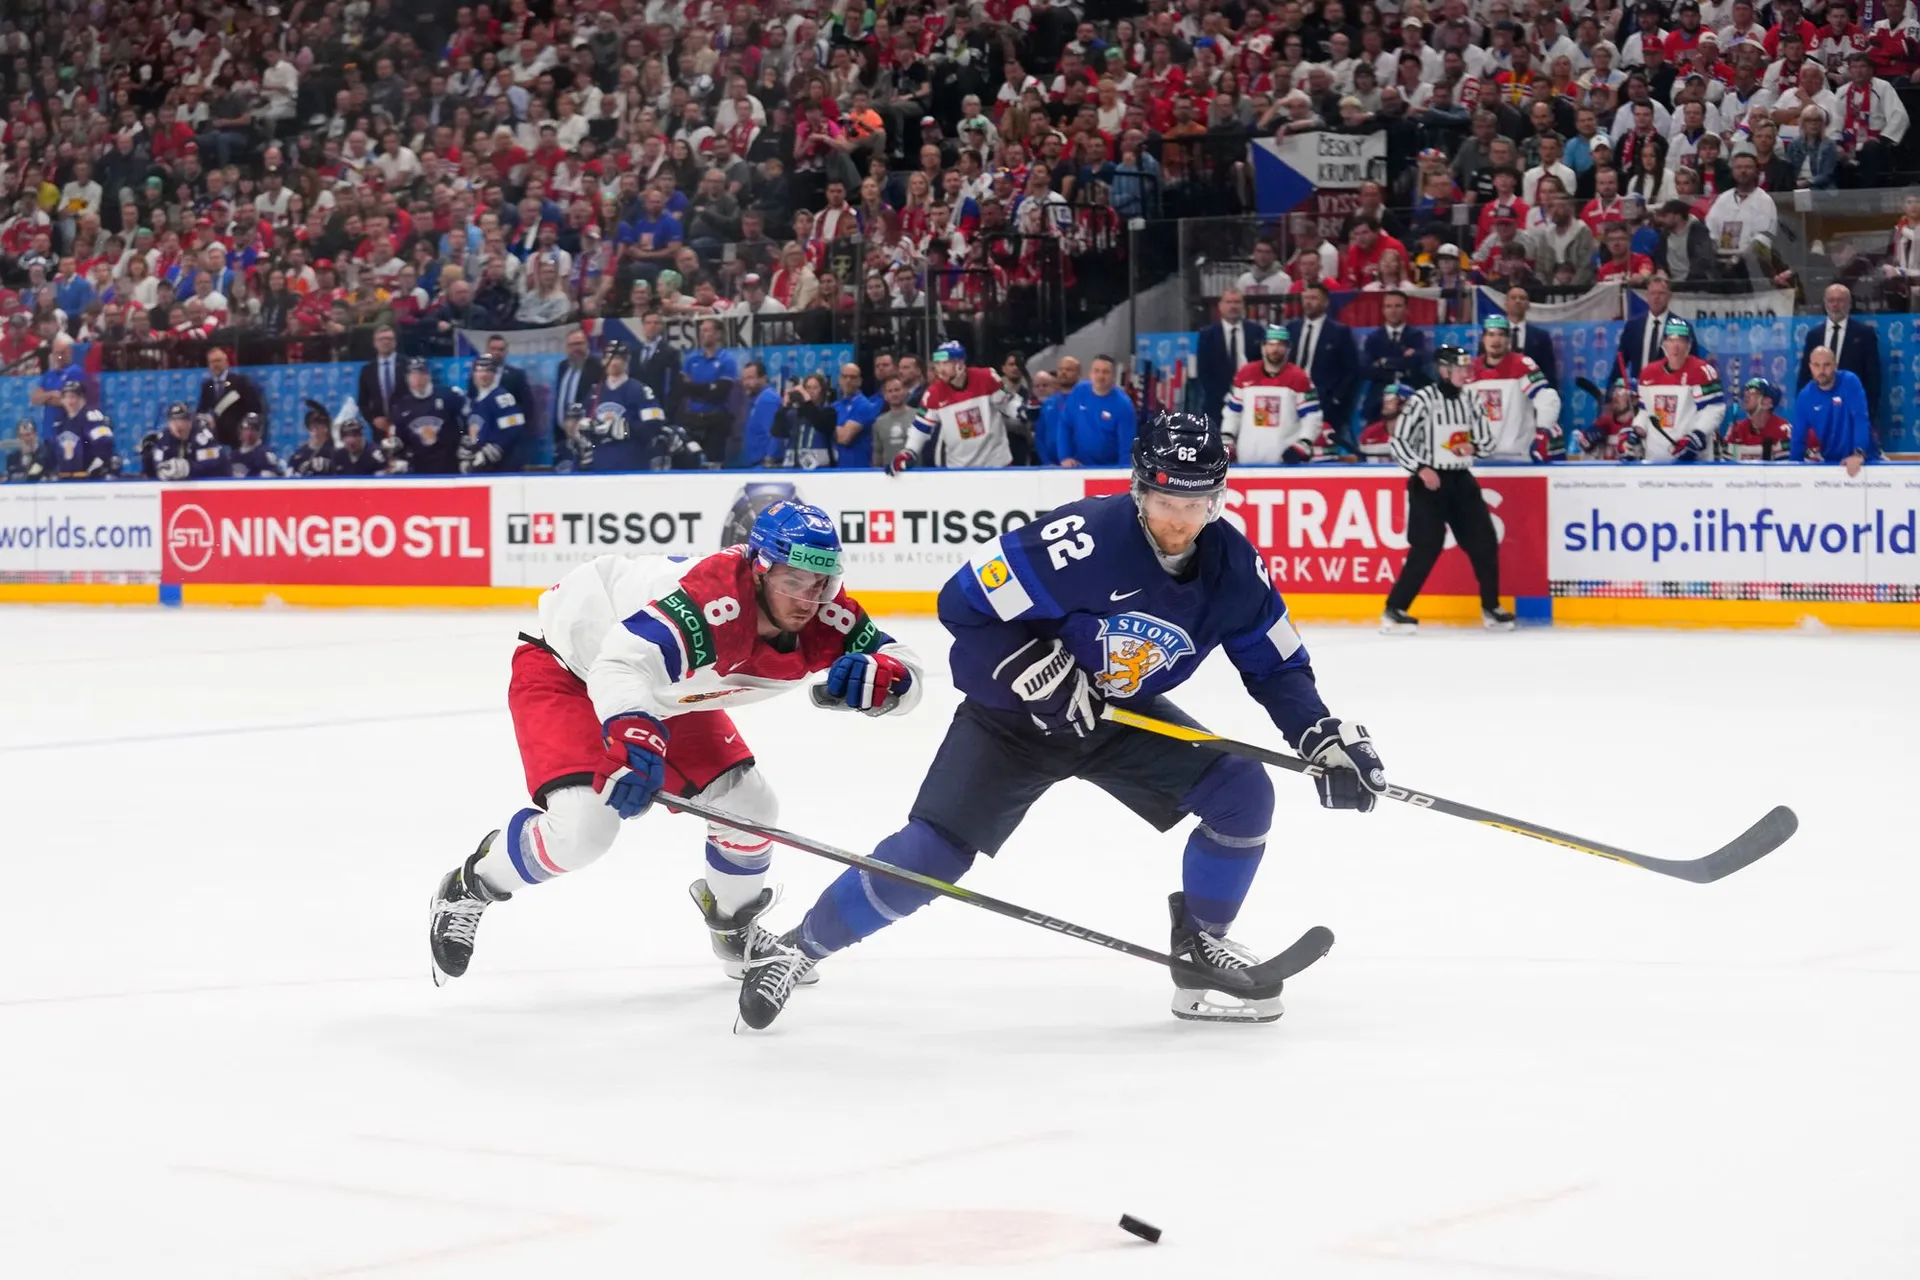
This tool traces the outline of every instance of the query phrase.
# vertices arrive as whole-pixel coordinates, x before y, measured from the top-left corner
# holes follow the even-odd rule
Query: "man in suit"
[[[1527,320],[1531,299],[1525,287],[1513,286],[1505,295],[1505,309],[1512,328],[1512,349],[1533,360],[1547,378],[1548,382],[1557,392],[1559,388],[1556,359],[1551,339],[1547,332],[1530,324]]]
[[[393,325],[380,325],[373,333],[374,358],[363,367],[359,374],[356,398],[361,417],[374,427],[376,441],[392,433],[391,408],[393,400],[405,392],[405,369],[397,355],[397,333]]]
[[[1202,411],[1216,423],[1234,376],[1245,363],[1258,359],[1264,337],[1264,327],[1245,318],[1244,296],[1236,288],[1222,292],[1218,305],[1219,320],[1203,328],[1197,337],[1196,378],[1202,399]]]
[[[212,415],[216,434],[221,443],[234,450],[240,447],[240,422],[250,414],[258,414],[263,424],[267,419],[267,407],[260,389],[250,378],[233,370],[226,349],[214,345],[209,349],[207,357],[208,376],[200,391],[196,412]]]
[[[1846,285],[1835,283],[1826,289],[1824,297],[1826,318],[1807,333],[1799,366],[1796,386],[1805,387],[1811,375],[1810,364],[1815,348],[1824,347],[1833,352],[1840,370],[1854,374],[1863,387],[1869,414],[1879,414],[1882,371],[1877,331],[1868,322],[1850,318],[1852,294]]]
[[[1662,358],[1664,326],[1671,315],[1671,285],[1665,273],[1656,273],[1649,280],[1646,290],[1647,312],[1627,320],[1622,329],[1613,376],[1617,376],[1623,366],[1629,380],[1636,381],[1642,368]],[[1706,359],[1710,358],[1695,328],[1693,355]]]
[[[1361,346],[1360,359],[1368,385],[1362,417],[1370,422],[1380,417],[1381,400],[1388,387],[1397,384],[1412,390],[1423,387],[1432,380],[1429,371],[1433,354],[1425,331],[1407,323],[1408,302],[1404,293],[1397,289],[1385,291],[1381,296],[1382,324],[1370,332]]]
[[[562,418],[565,406],[574,404],[591,405],[595,391],[605,382],[605,370],[601,361],[590,354],[588,337],[583,330],[576,329],[565,338],[565,356],[555,372],[553,404],[559,407],[554,424],[556,448],[564,437],[564,424]]]
[[[658,312],[649,312],[641,317],[641,341],[632,354],[632,376],[650,389],[663,407],[672,403],[671,395],[677,391],[681,365],[680,352],[665,340],[663,333],[663,319]]]
[[[523,440],[536,440],[541,429],[537,417],[538,406],[532,394],[529,381],[524,370],[508,364],[508,343],[503,335],[496,333],[489,336],[486,343],[486,354],[494,359],[496,372],[495,385],[513,396],[516,405],[521,407],[525,419]],[[470,375],[468,394],[470,403],[478,396],[479,392]]]
[[[1359,348],[1350,328],[1328,315],[1330,295],[1325,285],[1316,281],[1300,288],[1301,315],[1295,347],[1297,359],[1317,390],[1326,422],[1332,427],[1334,443],[1340,452],[1357,454],[1351,420],[1355,395],[1362,372]]]

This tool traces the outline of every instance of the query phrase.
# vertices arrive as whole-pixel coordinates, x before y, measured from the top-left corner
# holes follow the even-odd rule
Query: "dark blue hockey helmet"
[[[1160,492],[1180,496],[1223,496],[1229,461],[1218,431],[1201,415],[1172,411],[1158,412],[1136,437],[1133,448],[1133,486],[1137,495],[1144,491]]]
[[[406,373],[411,374],[417,372],[431,372],[429,361],[424,357],[415,356],[410,358],[406,364]]]
[[[473,368],[476,372],[483,369],[490,372],[498,372],[502,362],[492,355],[483,353],[474,358]]]
[[[167,419],[181,418],[192,419],[192,410],[183,402],[173,402],[167,407],[166,414]]]
[[[603,350],[603,360],[609,362],[617,358],[624,360],[629,359],[630,354],[626,344],[616,339],[608,341]]]

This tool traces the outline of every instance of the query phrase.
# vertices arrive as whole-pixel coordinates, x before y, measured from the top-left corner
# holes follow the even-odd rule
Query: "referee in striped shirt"
[[[1435,353],[1438,381],[1414,393],[1392,426],[1389,445],[1395,460],[1409,471],[1408,556],[1386,602],[1382,623],[1383,633],[1412,633],[1419,623],[1407,613],[1441,553],[1448,528],[1470,561],[1480,592],[1483,622],[1490,629],[1511,630],[1515,616],[1500,607],[1497,538],[1487,504],[1470,470],[1473,458],[1492,452],[1496,442],[1495,431],[1479,400],[1463,391],[1470,374],[1471,355],[1461,347],[1442,344]]]

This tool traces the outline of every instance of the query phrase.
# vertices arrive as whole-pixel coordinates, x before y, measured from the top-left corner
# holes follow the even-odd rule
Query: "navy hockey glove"
[[[1336,717],[1326,716],[1317,722],[1302,735],[1298,749],[1303,758],[1323,768],[1315,780],[1322,806],[1331,809],[1356,809],[1362,812],[1371,811],[1387,787],[1382,761],[1364,727],[1345,723]]]
[[[1062,642],[1056,639],[1050,642],[1033,641],[1003,661],[1001,669],[1011,671],[1010,689],[1025,703],[1036,726],[1047,734],[1070,733],[1083,737],[1093,732],[1100,719],[1105,699]]]
[[[829,669],[825,684],[828,692],[850,709],[873,715],[885,714],[894,709],[889,700],[896,704],[912,685],[912,676],[905,664],[891,655],[859,653],[842,655]]]
[[[606,755],[596,771],[595,789],[623,819],[636,817],[648,808],[665,780],[665,753],[667,749],[667,731],[657,720],[643,713],[632,712],[607,720],[603,727]]]

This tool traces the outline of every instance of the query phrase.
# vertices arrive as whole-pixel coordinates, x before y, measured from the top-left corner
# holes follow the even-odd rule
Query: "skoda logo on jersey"
[[[1140,692],[1147,679],[1157,672],[1171,668],[1182,658],[1195,652],[1195,647],[1187,631],[1151,615],[1128,613],[1102,619],[1100,633],[1105,665],[1098,678],[1103,691],[1114,697],[1130,697]]]

